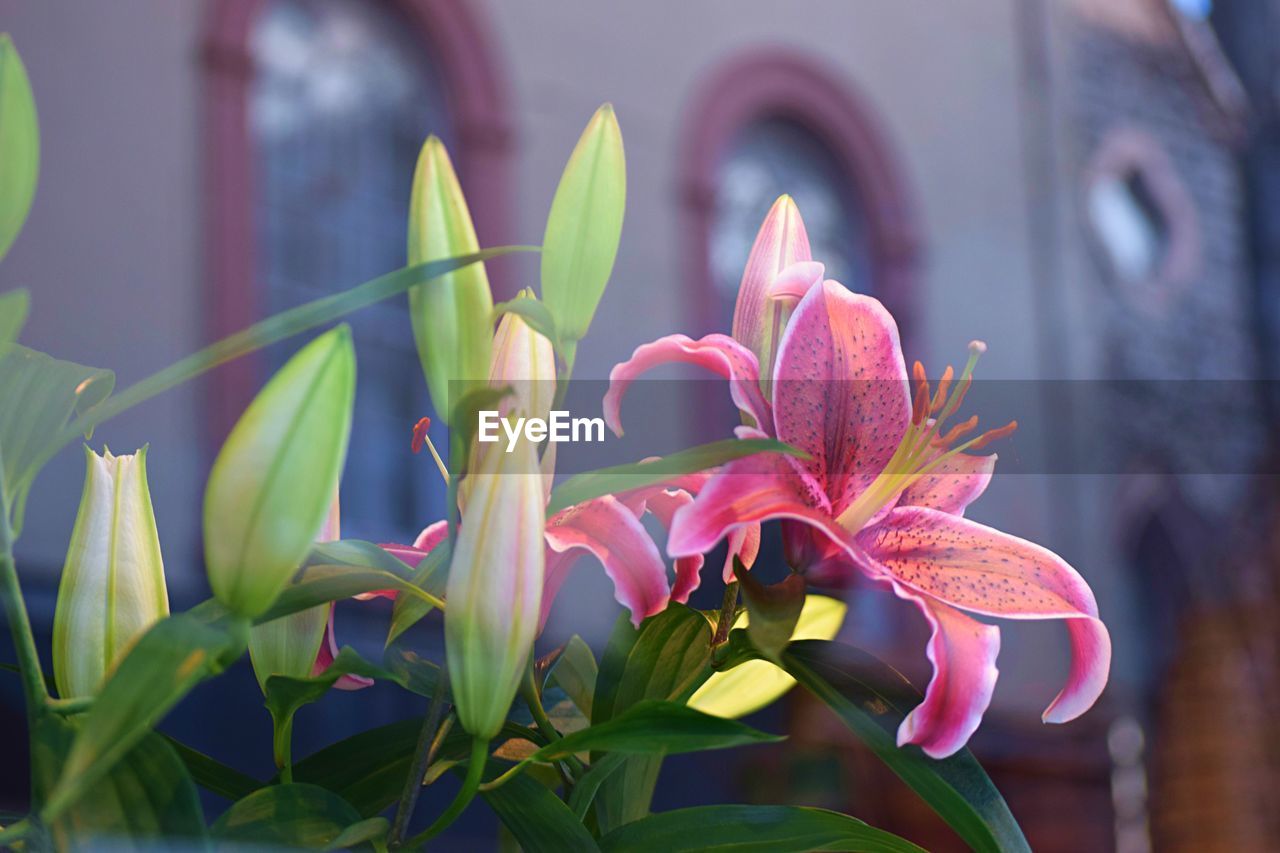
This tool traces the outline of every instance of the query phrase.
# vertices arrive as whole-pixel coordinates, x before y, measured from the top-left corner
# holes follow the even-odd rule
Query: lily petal
[[[312,676],[321,675],[335,660],[339,651],[334,630],[334,622],[336,605],[331,602],[327,623],[322,641],[312,671]],[[367,677],[351,674],[344,674],[334,682],[333,687],[338,689],[352,691],[366,688],[374,684],[374,680]]]
[[[610,386],[604,398],[603,407],[606,422],[615,434],[621,436],[623,432],[620,420],[620,409],[622,398],[632,381],[644,372],[665,363],[688,363],[702,367],[729,380],[731,396],[738,408],[752,417],[765,432],[772,432],[772,420],[768,405],[759,387],[759,366],[755,355],[740,343],[723,334],[710,334],[696,341],[684,335],[670,335],[637,348],[630,359],[615,366],[610,373]]]
[[[630,610],[635,625],[666,608],[670,595],[665,563],[651,537],[630,509],[614,496],[604,496],[565,509],[548,521],[544,537],[549,549],[559,554],[583,550],[597,557],[614,584],[616,599]],[[575,561],[548,560],[548,583],[544,589],[542,620],[545,621],[551,600]]]
[[[1084,579],[1056,554],[1036,544],[942,511],[923,507],[898,507],[886,515],[881,523],[860,533],[857,539],[878,571],[887,572],[898,586],[974,613],[1013,619],[1067,619],[1072,650],[1072,663],[1067,685],[1045,712],[1045,721],[1060,722],[1072,719],[1091,707],[1101,693],[1109,673],[1111,650],[1109,635],[1099,619],[1095,598]]]
[[[705,560],[702,554],[674,558],[675,578],[671,593],[671,599],[682,604],[687,602],[690,594],[700,586],[702,568]],[[661,490],[647,497],[644,509],[653,514],[658,521],[665,529],[669,530],[675,511],[693,502],[694,498],[688,491],[682,490]]]
[[[936,759],[946,758],[962,748],[979,725],[991,699],[998,673],[995,663],[1000,645],[999,628],[982,623],[935,599],[914,594],[895,584],[895,592],[902,598],[918,605],[933,629],[926,651],[934,670],[923,701],[910,712],[899,726],[897,745],[916,744],[929,756]]]
[[[928,507],[956,515],[963,515],[966,507],[983,494],[991,480],[997,458],[995,454],[983,456],[960,453],[940,463],[939,467],[904,490],[898,501],[898,506],[917,506]]]
[[[777,438],[809,452],[811,459],[801,462],[824,487],[837,516],[882,473],[900,442],[910,421],[912,405],[896,322],[880,302],[868,296],[853,293],[835,281],[827,281],[809,291],[794,311],[781,341],[774,379],[773,408]]]

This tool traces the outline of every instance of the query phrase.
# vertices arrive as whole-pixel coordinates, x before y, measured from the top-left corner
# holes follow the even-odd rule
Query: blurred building
[[[1068,727],[1040,727],[1038,716],[1066,675],[1066,644],[1059,624],[1004,626],[1001,682],[976,747],[1039,850],[1261,850],[1278,843],[1277,810],[1278,552],[1261,531],[1280,517],[1271,478],[1246,476],[1271,465],[1274,399],[1265,386],[1280,362],[1280,6],[1273,0],[969,0],[923,5],[892,0],[596,4],[558,0],[240,0],[87,4],[0,0],[0,27],[11,32],[28,65],[42,121],[42,177],[31,219],[0,271],[0,287],[30,286],[35,308],[23,342],[84,363],[116,368],[123,384],[278,309],[352,285],[402,264],[409,179],[423,137],[441,135],[455,159],[483,244],[538,243],[555,183],[577,133],[599,103],[614,102],[628,145],[628,215],[615,276],[578,358],[580,376],[602,378],[638,344],[677,330],[695,335],[726,328],[743,262],[764,210],[781,191],[795,195],[827,274],[882,299],[900,320],[907,352],[937,373],[976,337],[992,345],[979,368],[1024,427],[1002,452],[1006,469],[971,515],[1056,549],[1090,580],[1116,644],[1113,682],[1100,708]],[[403,305],[387,303],[353,317],[360,360],[357,421],[344,488],[344,532],[368,539],[401,539],[441,514],[442,495],[431,468],[408,454],[409,425],[429,410]],[[207,467],[222,435],[286,347],[236,364],[104,427],[94,439],[120,450],[150,442],[152,484],[174,599],[185,605],[204,595],[198,509]],[[813,760],[786,768],[744,755],[739,778],[723,778],[695,793],[837,806],[940,850],[959,845],[868,757],[851,747],[818,709],[793,696],[786,715]],[[18,560],[45,631],[81,478],[79,454],[68,451],[43,475],[33,495]],[[900,601],[859,595],[844,637],[872,648],[924,684],[923,625]],[[551,628],[599,637],[613,620],[607,583],[584,566],[570,604],[559,604]],[[536,263],[515,257],[490,264],[498,299],[536,281]],[[722,434],[698,416],[654,418],[688,442]],[[343,610],[351,635],[377,636],[385,613]],[[349,703],[299,730],[356,715]],[[415,713],[389,699],[381,715]]]

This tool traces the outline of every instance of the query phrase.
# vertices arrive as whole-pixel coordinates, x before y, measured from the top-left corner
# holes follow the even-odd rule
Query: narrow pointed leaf
[[[532,329],[545,337],[554,344],[558,341],[554,318],[545,304],[538,300],[524,296],[520,296],[514,299],[494,305],[493,314],[495,322],[506,314],[514,314],[520,316]]]
[[[857,851],[861,853],[923,853],[922,849],[907,841],[849,816],[823,809],[789,806],[718,805],[681,809],[654,815],[626,825],[600,839],[600,848],[607,853],[645,853],[656,850],[672,853],[712,850],[740,853],[804,853],[808,851]]]
[[[572,636],[554,662],[548,674],[547,685],[562,688],[578,708],[589,719],[592,714],[592,699],[596,684],[598,672],[598,666],[590,648],[582,638],[576,634]]]
[[[3,353],[4,346],[17,340],[19,334],[25,323],[29,309],[29,293],[23,288],[0,294],[0,353]]]
[[[736,555],[733,560],[735,575],[740,585],[750,618],[746,629],[753,644],[768,660],[776,662],[781,652],[789,644],[797,626],[805,601],[806,582],[802,575],[792,574],[778,584],[764,585],[747,569]]]
[[[219,761],[204,753],[168,736],[163,736],[186,767],[195,783],[206,790],[233,801],[248,795],[263,786],[258,780]]]
[[[546,787],[533,779],[525,776],[517,776],[499,787],[481,793],[485,800],[526,853],[588,853],[599,849],[588,830],[561,799]],[[487,772],[491,776],[501,771],[496,765]]]
[[[576,475],[556,487],[550,496],[547,511],[549,517],[566,508],[594,498],[661,483],[677,476],[713,468],[737,459],[763,452],[776,452],[801,457],[806,456],[802,451],[774,439],[726,439],[690,448],[653,460],[608,467]]]

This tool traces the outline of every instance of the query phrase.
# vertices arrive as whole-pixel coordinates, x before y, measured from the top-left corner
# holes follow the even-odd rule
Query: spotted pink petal
[[[830,539],[853,551],[859,550],[849,533],[835,523],[821,491],[810,490],[808,482],[791,467],[787,458],[776,454],[759,454],[730,462],[703,489],[693,503],[676,511],[668,540],[668,550],[674,557],[705,553],[735,530],[771,519],[795,519],[815,527]]]
[[[603,401],[604,419],[614,433],[620,436],[624,433],[620,421],[620,409],[622,398],[630,384],[641,374],[662,364],[673,363],[687,363],[697,365],[729,380],[731,396],[738,408],[748,414],[767,432],[772,431],[772,420],[768,405],[759,389],[759,369],[756,357],[752,352],[731,338],[722,334],[713,334],[696,341],[684,335],[670,335],[637,348],[630,359],[615,366],[610,372],[610,386]]]
[[[895,591],[901,597],[918,605],[932,627],[932,634],[927,646],[927,654],[934,671],[922,702],[913,709],[899,726],[897,745],[916,744],[929,756],[936,759],[946,758],[962,748],[978,727],[991,699],[998,673],[995,663],[1000,645],[999,628],[982,623],[935,599],[914,594],[895,584]]]
[[[941,463],[938,468],[904,490],[898,501],[898,506],[923,506],[962,516],[967,506],[981,496],[991,481],[996,461],[996,454],[981,456],[960,453]]]
[[[780,273],[797,262],[811,260],[811,249],[805,228],[796,204],[789,196],[783,196],[774,203],[761,226],[749,255],[740,284],[732,325],[732,336],[758,356],[767,349],[768,336],[772,333],[767,291]]]
[[[773,409],[777,439],[807,451],[811,458],[802,462],[817,481],[822,484],[837,516],[882,473],[902,438],[911,418],[910,391],[896,323],[880,302],[868,296],[852,293],[837,282],[827,281],[809,291],[793,313],[780,344],[773,385]]]
[[[312,676],[317,676],[322,674],[331,666],[339,651],[334,630],[334,622],[336,605],[331,602],[327,624],[322,641],[312,671]],[[368,677],[351,674],[343,674],[334,682],[333,686],[338,689],[352,691],[366,688],[373,685],[374,681]]]
[[[1074,718],[1092,706],[1104,688],[1109,673],[1111,650],[1109,635],[1099,618],[1095,598],[1084,579],[1056,554],[1036,544],[942,511],[924,507],[899,507],[888,513],[880,523],[857,536],[871,562],[903,588],[970,612],[1012,619],[1067,619],[1073,657],[1068,682],[1043,715],[1047,722],[1063,722]]]
[[[600,561],[615,587],[615,598],[630,610],[635,625],[666,608],[670,595],[665,563],[650,535],[629,508],[613,496],[604,496],[571,507],[558,513],[547,522],[545,537],[549,549],[557,554],[580,556],[580,552],[592,554]],[[548,558],[548,580],[542,599],[543,621],[555,594],[573,564]]]

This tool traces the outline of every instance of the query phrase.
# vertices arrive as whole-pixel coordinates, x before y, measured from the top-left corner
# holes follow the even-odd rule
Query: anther
[[[977,427],[979,420],[978,415],[974,415],[965,421],[952,427],[948,432],[933,441],[934,446],[941,447],[946,447],[951,445],[959,438],[973,431]]]
[[[420,453],[426,443],[428,432],[432,420],[428,417],[422,417],[413,427],[411,443],[411,449],[414,454]]]
[[[1018,424],[1015,419],[1004,426],[988,431],[974,440],[970,446],[970,449],[976,450],[984,447],[988,444],[1012,434],[1017,428]]]
[[[931,405],[931,414],[936,414],[941,410],[945,403],[954,377],[954,370],[952,366],[948,364],[939,382],[938,388]]]

